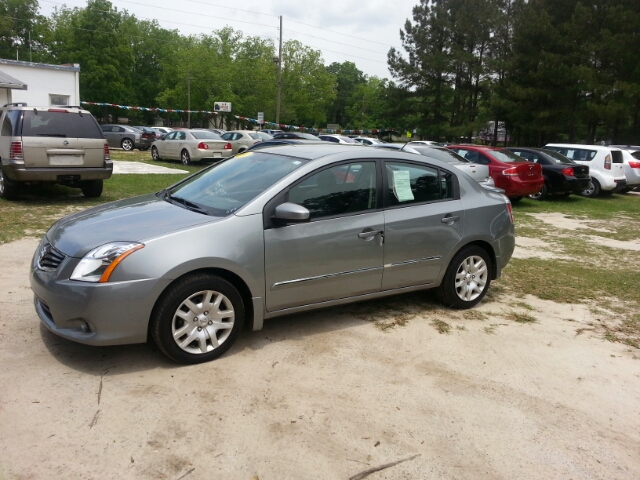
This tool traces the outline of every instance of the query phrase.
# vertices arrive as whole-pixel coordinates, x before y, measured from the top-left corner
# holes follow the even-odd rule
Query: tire
[[[139,147],[140,152],[141,151],[145,151],[149,150],[150,147],[146,146],[148,147]]]
[[[245,148],[241,148],[238,150],[238,154],[245,152],[247,149]]]
[[[592,198],[596,197],[600,194],[601,190],[599,182],[594,178],[592,178],[591,181],[586,189],[582,191],[581,195],[588,198]]]
[[[14,200],[18,198],[19,190],[19,184],[8,179],[3,172],[0,171],[0,198],[4,198],[6,200]]]
[[[152,337],[162,352],[176,362],[187,364],[196,364],[210,361],[224,354],[234,343],[243,327],[245,310],[241,295],[231,283],[216,275],[201,273],[191,275],[179,280],[164,293],[157,303],[152,314],[150,329]]]
[[[134,143],[131,139],[127,138],[124,138],[121,142],[121,148],[125,151],[132,151],[134,148]]]
[[[103,180],[93,180],[89,181],[85,181],[81,183],[81,189],[84,196],[90,198],[97,198],[101,196],[103,189]]]
[[[185,149],[183,149],[181,153],[181,163],[184,165],[189,165],[191,162],[190,156],[188,151]]]
[[[509,197],[511,204],[515,204],[519,202],[524,197],[520,196],[515,196],[517,197]]]
[[[490,257],[484,249],[475,245],[471,245],[464,248],[454,256],[437,291],[439,300],[444,306],[456,309],[468,309],[479,303],[485,295],[490,285],[492,265]]]
[[[161,158],[159,155],[159,154],[158,150],[156,146],[152,146],[154,147],[151,147],[151,156],[154,161],[158,161],[162,159]]]
[[[530,194],[528,197],[534,200],[540,201],[545,199],[548,198],[548,191],[546,183],[545,183],[539,192],[538,192],[534,194]]]

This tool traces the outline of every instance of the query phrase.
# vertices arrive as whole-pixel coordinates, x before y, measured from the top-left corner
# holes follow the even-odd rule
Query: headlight
[[[144,244],[133,242],[113,242],[98,247],[88,252],[75,268],[70,278],[73,280],[88,282],[101,283],[107,282],[113,271],[122,260],[132,253],[144,247]]]

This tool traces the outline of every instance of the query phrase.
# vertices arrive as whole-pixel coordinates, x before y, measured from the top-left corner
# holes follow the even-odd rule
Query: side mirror
[[[309,220],[310,214],[308,209],[300,205],[293,203],[288,202],[277,206],[275,212],[274,219],[289,222],[303,222]]]

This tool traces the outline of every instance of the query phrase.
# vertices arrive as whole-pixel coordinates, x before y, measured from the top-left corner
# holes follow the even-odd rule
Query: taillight
[[[518,172],[517,167],[511,167],[502,171],[502,174],[508,176],[517,176],[518,174]]]
[[[149,138],[154,137],[156,136],[151,134],[145,133],[143,133],[142,136],[142,138]]]
[[[561,173],[566,176],[574,176],[574,171],[572,167],[566,167],[561,170]]]
[[[104,146],[104,161],[110,161],[110,153],[109,148],[107,143],[105,143]]]
[[[22,160],[24,159],[23,154],[22,142],[18,141],[19,142],[12,142],[10,146],[10,158],[13,159]]]
[[[640,168],[640,162],[638,161],[629,161],[629,166],[632,168]]]
[[[611,156],[609,155],[608,154],[605,158],[604,164],[604,168],[608,170],[611,170]]]
[[[510,220],[512,224],[514,223],[514,219],[511,202],[507,200],[507,209],[509,214]]]
[[[228,150],[232,149],[232,145],[229,143],[227,143],[223,148],[224,150]]]
[[[204,143],[205,142],[200,142],[197,146],[198,149],[209,149],[209,148],[208,144]]]

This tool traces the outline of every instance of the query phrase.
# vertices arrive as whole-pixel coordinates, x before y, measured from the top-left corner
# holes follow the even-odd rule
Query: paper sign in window
[[[415,200],[413,194],[411,190],[410,177],[409,171],[395,170],[393,173],[393,192],[399,202],[403,202]]]

